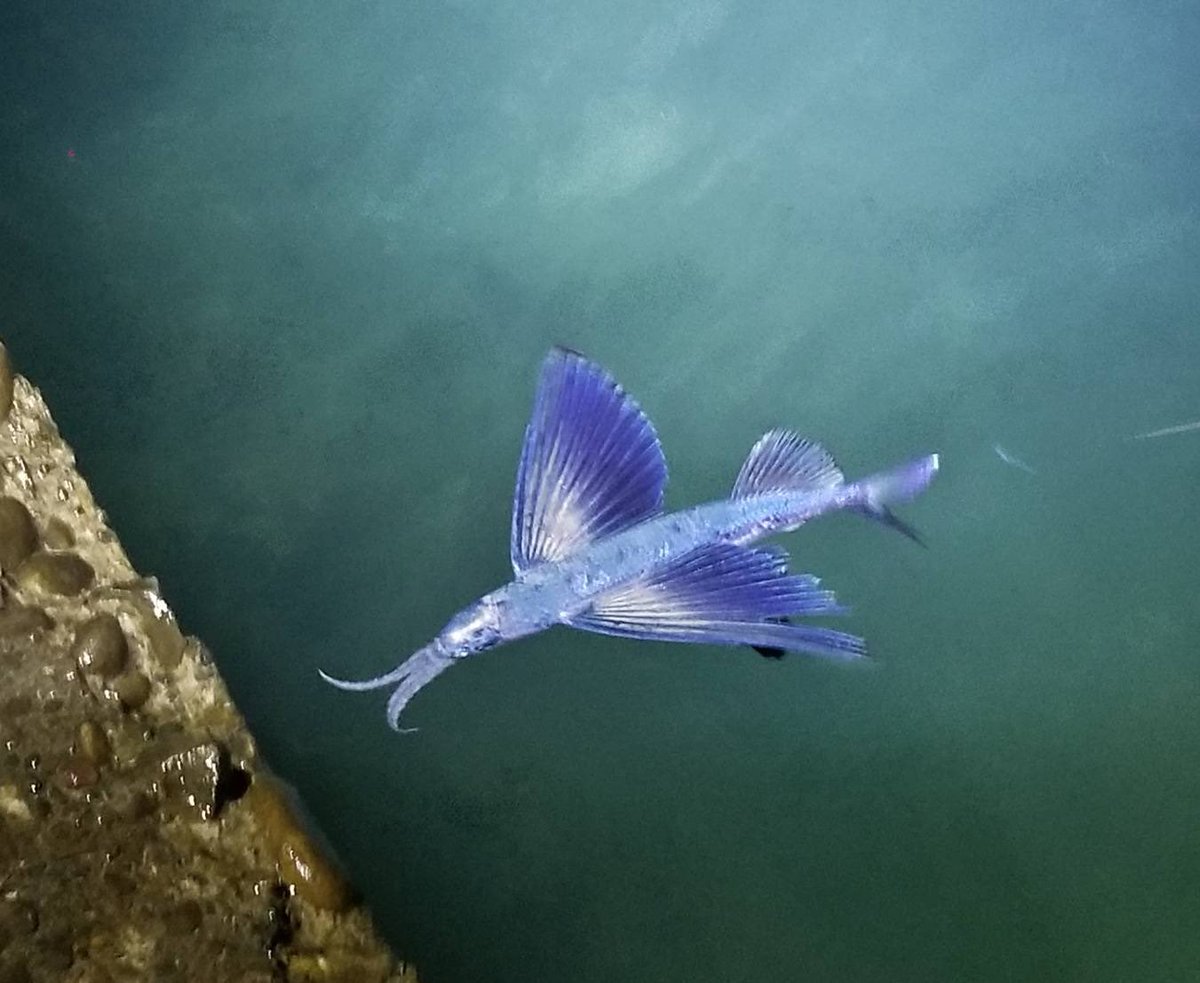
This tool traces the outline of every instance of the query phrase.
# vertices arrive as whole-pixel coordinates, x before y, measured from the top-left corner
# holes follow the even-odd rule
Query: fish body
[[[1019,458],[1009,452],[998,443],[993,445],[993,451],[1003,462],[1028,474],[1036,476],[1036,470]]]
[[[460,658],[561,624],[594,632],[642,639],[752,646],[769,655],[788,649],[846,661],[866,655],[862,640],[848,633],[793,622],[793,616],[839,614],[844,610],[814,576],[787,573],[787,556],[779,549],[755,549],[751,544],[832,511],[851,510],[872,517],[919,541],[915,533],[891,512],[889,504],[912,499],[929,484],[939,467],[938,455],[930,455],[856,482],[847,482],[825,449],[786,430],[771,430],[754,445],[728,498],[669,513],[661,511],[667,469],[655,432],[641,410],[604,369],[575,352],[556,347],[543,363],[533,415],[525,435],[514,503],[511,543],[514,579],[456,614],[434,640],[388,673],[363,681],[345,681],[320,673],[332,686],[355,691],[396,686],[387,706],[388,723],[397,730],[400,714],[417,691]]]
[[[1198,420],[1133,435],[1130,439],[1135,440],[1153,439],[1190,432],[1200,431],[1200,420]]]
[[[509,641],[580,616],[608,592],[640,580],[701,547],[717,543],[745,545],[774,533],[790,531],[820,514],[857,503],[865,493],[860,486],[848,485],[815,493],[761,495],[737,501],[718,500],[651,519],[598,541],[583,553],[565,560],[544,562],[525,571],[487,598],[508,612],[500,631],[501,641]]]

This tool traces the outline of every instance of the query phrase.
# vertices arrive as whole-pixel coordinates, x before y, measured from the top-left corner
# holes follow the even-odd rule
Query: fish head
[[[499,602],[491,596],[487,596],[455,615],[440,632],[437,641],[449,655],[461,657],[493,647],[503,640],[501,629],[501,608]]]

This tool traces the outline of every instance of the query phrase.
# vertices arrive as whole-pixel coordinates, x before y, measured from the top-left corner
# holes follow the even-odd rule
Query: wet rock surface
[[[416,983],[417,975],[382,947],[365,912],[288,787],[269,773],[200,641],[183,635],[154,581],[136,574],[92,498],[36,389],[14,371],[8,354],[0,344],[0,666],[6,682],[0,692],[0,983],[123,983],[135,981]]]

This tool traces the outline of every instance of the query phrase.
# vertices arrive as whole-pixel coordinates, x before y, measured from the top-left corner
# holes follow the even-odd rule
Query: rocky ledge
[[[0,983],[103,983],[197,981],[208,983],[416,983],[416,973],[387,952],[342,874],[324,851],[290,788],[269,773],[201,641],[182,633],[155,580],[136,573],[86,486],[38,391],[15,371],[0,343],[0,672]]]

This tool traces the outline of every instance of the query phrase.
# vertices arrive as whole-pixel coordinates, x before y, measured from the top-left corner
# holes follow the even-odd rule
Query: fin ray
[[[831,455],[820,445],[786,429],[773,429],[764,434],[754,445],[742,466],[734,485],[731,497],[738,498],[778,491],[821,489],[839,485],[844,481],[844,476]]]
[[[650,575],[601,595],[588,613],[644,621],[685,620],[698,617],[732,620],[760,620],[790,614],[829,614],[841,611],[832,592],[821,588],[819,579],[808,574],[788,574],[786,553],[779,549],[765,550],[723,543],[700,546]]]
[[[667,477],[665,458],[653,426],[637,404],[603,367],[570,350],[555,347],[543,362],[533,413],[526,431],[518,472],[511,531],[511,557],[516,573],[540,562],[562,560],[591,541],[638,523],[660,511]]]
[[[612,619],[587,615],[569,622],[574,627],[598,633],[637,639],[734,646],[749,646],[753,648],[802,652],[835,661],[854,661],[867,657],[865,640],[849,633],[808,625],[798,625],[780,621],[747,622],[727,621],[711,621],[683,624],[631,624]]]
[[[848,633],[783,621],[786,615],[826,615],[843,613],[833,593],[820,587],[818,578],[786,572],[786,554],[720,543],[695,549],[656,573],[602,595],[588,612],[567,621],[569,625],[594,632],[635,638],[685,642],[784,648],[841,660],[859,658],[866,653],[862,640]]]

